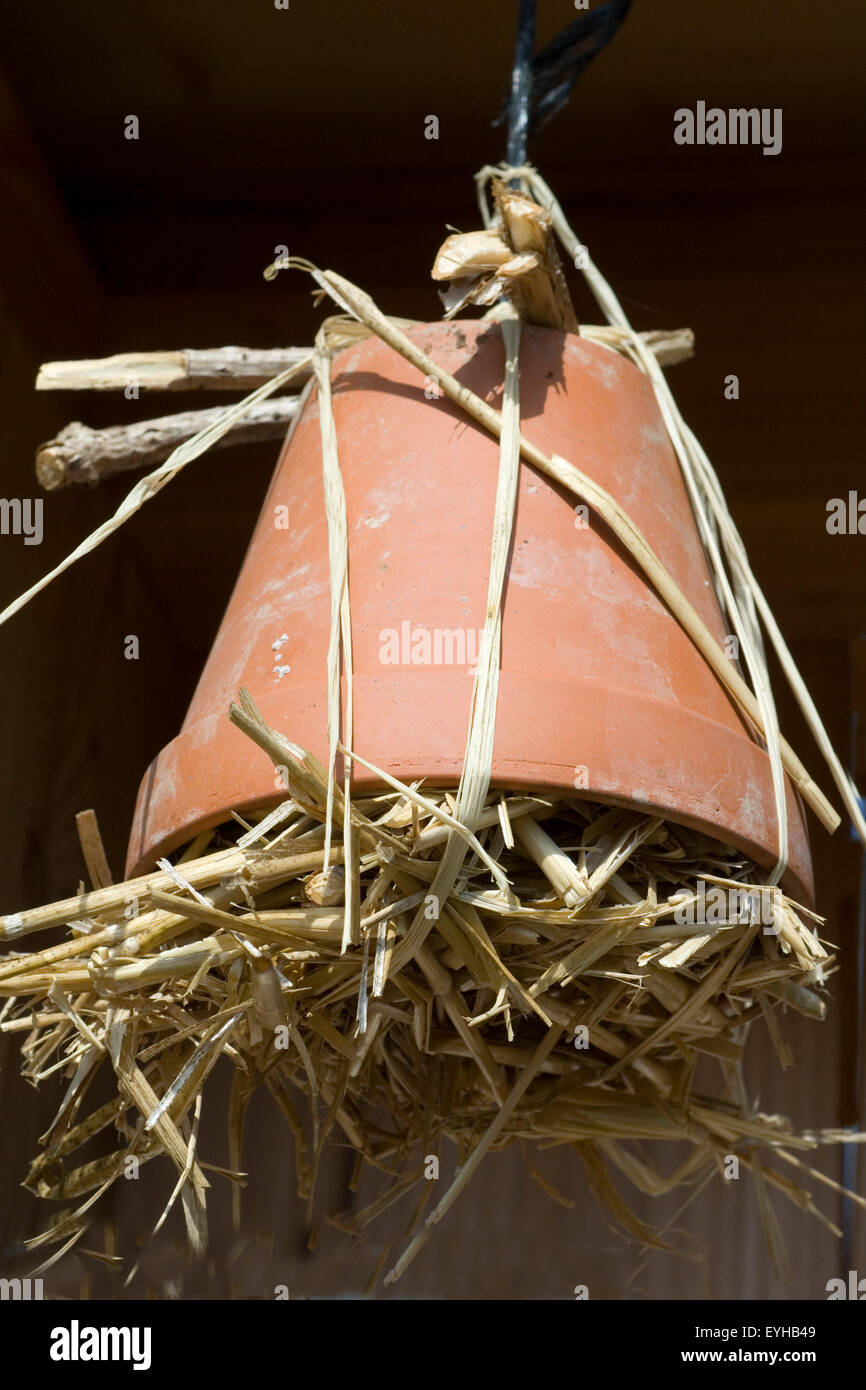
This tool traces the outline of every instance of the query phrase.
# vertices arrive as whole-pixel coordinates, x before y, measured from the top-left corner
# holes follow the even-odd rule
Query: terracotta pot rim
[[[276,805],[284,796],[269,789],[275,775],[267,759],[240,731],[212,716],[185,727],[159,754],[143,779],[136,807],[128,866],[138,873],[203,830],[230,820],[232,809],[239,814]],[[751,830],[741,804],[739,823],[732,825],[725,783],[699,797],[676,787],[673,775],[644,764],[639,788],[617,780],[616,769],[597,768],[585,788],[574,787],[574,773],[580,763],[576,752],[574,763],[498,757],[495,741],[491,789],[578,797],[655,814],[705,834],[748,855],[760,867],[770,869],[776,860]],[[700,712],[644,693],[637,700],[633,691],[587,679],[574,686],[521,673],[502,672],[499,697],[504,705],[550,710],[569,705],[576,731],[584,725],[588,733],[609,707],[616,710],[624,741],[631,729],[653,723],[662,747],[696,747],[709,744],[727,749],[739,783],[768,788],[769,758],[760,746]],[[472,681],[468,672],[422,667],[374,676],[362,675],[353,680],[357,730],[363,726],[365,698],[380,704],[388,699],[387,687],[391,682],[401,699],[393,701],[397,729],[397,710],[413,706],[406,698],[406,684],[436,684],[443,705],[449,702],[454,685],[464,685],[468,710]],[[430,788],[457,787],[463,751],[442,759],[432,749],[403,751],[398,738],[383,757],[356,738],[356,752],[406,783],[422,778]],[[152,788],[167,775],[174,784],[179,774],[183,783],[184,824],[176,830],[168,825],[156,837],[149,816]],[[217,793],[209,771],[213,747],[218,743],[228,748],[250,792],[229,803]],[[325,762],[326,695],[321,681],[293,688],[290,704],[307,725],[314,716],[323,734],[315,755]],[[811,906],[815,897],[810,865],[793,850],[783,885],[797,900]],[[293,723],[284,692],[277,685],[257,701],[265,719],[294,742]],[[354,785],[361,794],[384,789],[383,783],[356,762]],[[788,778],[789,819],[803,812]],[[643,717],[638,725],[629,715],[639,704]],[[754,811],[759,825],[767,820],[764,806]],[[411,735],[411,719],[406,719],[404,736]],[[579,731],[574,749],[582,745]]]

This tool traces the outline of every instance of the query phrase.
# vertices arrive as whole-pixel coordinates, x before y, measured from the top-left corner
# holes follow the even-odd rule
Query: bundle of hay
[[[781,1118],[749,1110],[738,1071],[747,1024],[762,1017],[783,1063],[789,1061],[778,1018],[785,1007],[822,1018],[821,988],[834,962],[816,934],[814,915],[760,882],[766,876],[736,852],[678,824],[577,798],[489,793],[464,866],[445,902],[430,893],[444,847],[456,823],[451,793],[407,786],[350,802],[350,863],[341,844],[325,850],[327,775],[314,758],[263,725],[245,691],[232,717],[289,768],[289,798],[254,824],[240,822],[201,836],[157,872],[1,920],[3,935],[15,943],[0,964],[0,1029],[21,1034],[25,1075],[35,1083],[61,1070],[70,1081],[25,1185],[43,1198],[69,1203],[37,1242],[69,1247],[85,1232],[93,1202],[136,1160],[168,1155],[179,1174],[169,1205],[181,1196],[192,1246],[204,1246],[206,1188],[196,1139],[202,1089],[220,1056],[237,1067],[228,1123],[232,1169],[241,1174],[244,1109],[257,1086],[266,1086],[295,1136],[298,1196],[310,1199],[322,1146],[333,1137],[385,1175],[382,1196],[350,1224],[353,1230],[423,1181],[425,1164],[447,1138],[458,1146],[461,1167],[431,1220],[443,1215],[489,1150],[519,1140],[576,1146],[595,1190],[629,1232],[650,1243],[658,1237],[629,1213],[607,1171],[611,1165],[642,1189],[655,1192],[724,1168],[733,1156],[804,1206],[809,1198],[762,1161],[770,1150],[785,1160],[834,1136],[796,1135]],[[634,1141],[685,1140],[691,1151],[672,1181],[660,1178]],[[693,1086],[696,1062],[704,1053],[719,1060],[725,1085],[721,1096],[700,1095]],[[87,1089],[103,1069],[114,1071],[117,1097],[86,1114]],[[69,928],[64,942],[30,954],[19,949],[21,936],[60,925]],[[94,879],[105,881],[92,828],[83,841]],[[398,1276],[431,1230],[427,1224],[391,1273]],[[313,1123],[305,1126],[295,1106],[300,1096]],[[346,803],[337,797],[334,818],[343,823]],[[421,907],[425,929],[412,927]]]

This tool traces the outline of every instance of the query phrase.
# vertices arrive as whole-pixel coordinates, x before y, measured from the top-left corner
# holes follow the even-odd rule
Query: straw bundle
[[[606,1171],[611,1164],[643,1190],[658,1191],[718,1170],[733,1155],[799,1204],[813,1209],[807,1195],[762,1162],[764,1149],[786,1159],[833,1136],[796,1135],[782,1119],[749,1111],[738,1072],[747,1023],[763,1016],[783,1066],[790,1061],[778,1021],[780,1006],[821,1018],[820,988],[835,962],[817,937],[813,916],[787,898],[738,853],[678,824],[580,799],[488,793],[475,835],[461,827],[469,855],[444,903],[430,892],[455,822],[453,794],[405,786],[346,802],[335,793],[333,819],[349,825],[350,857],[333,845],[323,866],[329,777],[316,760],[265,725],[245,691],[231,718],[288,771],[288,798],[258,821],[208,831],[155,873],[0,920],[1,935],[15,944],[0,963],[0,1030],[21,1034],[25,1076],[36,1083],[61,1070],[69,1086],[25,1184],[43,1198],[70,1203],[35,1244],[57,1244],[56,1259],[85,1233],[91,1208],[129,1163],[168,1155],[178,1173],[170,1205],[180,1196],[192,1247],[205,1245],[206,1166],[196,1147],[202,1090],[221,1055],[237,1068],[228,1122],[233,1179],[241,1181],[244,1111],[255,1088],[265,1085],[291,1128],[299,1196],[311,1199],[319,1155],[334,1136],[385,1176],[381,1197],[350,1223],[358,1228],[423,1180],[425,1163],[447,1139],[457,1143],[462,1168],[431,1220],[444,1214],[489,1149],[519,1140],[576,1146],[595,1191],[629,1233],[652,1244],[658,1237],[630,1213]],[[673,1179],[662,1179],[632,1141],[686,1139],[691,1153]],[[725,1084],[721,1098],[697,1093],[692,1082],[701,1054],[719,1059]],[[103,1067],[115,1072],[117,1097],[86,1115],[87,1090]],[[63,923],[70,929],[63,943],[28,954],[19,938]],[[81,841],[96,885],[107,880],[97,834],[89,820]],[[431,1230],[427,1224],[391,1273],[398,1276]],[[413,939],[412,921],[421,908],[429,930]],[[312,1141],[296,1106],[299,1097],[312,1117]],[[340,953],[350,904],[350,946]]]

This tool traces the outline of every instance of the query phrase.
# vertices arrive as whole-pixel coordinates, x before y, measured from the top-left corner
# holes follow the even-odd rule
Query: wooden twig
[[[97,919],[107,914],[120,914],[133,900],[145,909],[153,891],[170,891],[176,888],[176,880],[168,872],[161,870],[21,913],[0,917],[0,944],[21,936],[89,918]],[[236,847],[183,863],[182,870],[185,883],[199,889],[210,887],[235,874],[254,872],[261,882],[321,870],[324,850],[320,847],[310,851],[286,854],[250,855]],[[80,948],[80,938],[51,949],[49,960],[62,958]],[[116,939],[117,932],[110,927],[96,931],[92,941],[95,946]],[[17,961],[4,960],[0,968],[0,975],[11,973],[17,968]],[[342,847],[334,846],[330,854],[330,862],[342,863]],[[140,930],[140,918],[127,925],[130,932]]]
[[[309,350],[295,348],[265,349],[227,348],[120,354],[102,359],[47,362],[40,367],[36,383],[36,390],[123,390],[133,384],[142,392],[215,389],[224,390],[248,390],[267,381],[286,367],[303,360]],[[694,334],[690,328],[670,330],[660,330],[639,334],[663,366],[684,361],[694,355]],[[592,337],[604,329],[585,328],[583,332]],[[309,375],[308,368],[296,378],[301,381]]]
[[[36,390],[124,390],[133,385],[140,391],[202,389],[225,390],[241,389],[247,391],[270,380],[288,367],[301,363],[310,349],[293,348],[257,349],[229,346],[220,348],[126,353],[100,359],[48,362],[40,367],[36,382]]]
[[[92,887],[96,890],[110,886],[113,882],[95,812],[91,809],[76,814],[76,823],[79,839]]]
[[[67,425],[56,438],[40,446],[36,454],[36,475],[42,487],[50,492],[74,484],[94,485],[106,477],[121,472],[156,466],[168,458],[177,445],[196,434],[223,413],[222,406],[201,410],[184,412],[139,422],[96,430],[76,421]],[[215,448],[281,439],[298,410],[298,397],[278,397],[255,405],[224,437],[213,444]]]

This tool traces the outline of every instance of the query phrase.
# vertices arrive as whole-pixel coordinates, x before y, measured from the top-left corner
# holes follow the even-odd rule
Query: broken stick
[[[303,362],[310,349],[291,348],[259,349],[229,346],[220,348],[126,353],[100,359],[48,362],[40,367],[36,382],[36,390],[124,390],[133,386],[139,391],[200,389],[248,391],[270,380],[286,369]]]
[[[48,492],[74,484],[95,485],[104,478],[117,473],[157,465],[167,459],[177,446],[222,416],[224,407],[216,407],[94,430],[78,421],[67,425],[56,438],[40,446],[36,454],[36,472],[39,483]],[[256,405],[222,438],[211,446],[217,448],[281,439],[297,414],[299,396],[273,398]]]
[[[267,349],[227,348],[118,354],[107,358],[49,362],[39,367],[36,390],[123,390],[135,385],[139,392],[188,390],[250,390],[270,380],[284,369],[303,360],[310,350],[295,348]],[[694,338],[690,328],[669,331],[661,330],[640,334],[663,366],[686,360],[694,353]],[[584,331],[590,338],[605,330],[586,327]],[[398,325],[405,326],[409,320],[393,319]],[[297,379],[301,381],[310,374],[304,371]]]

